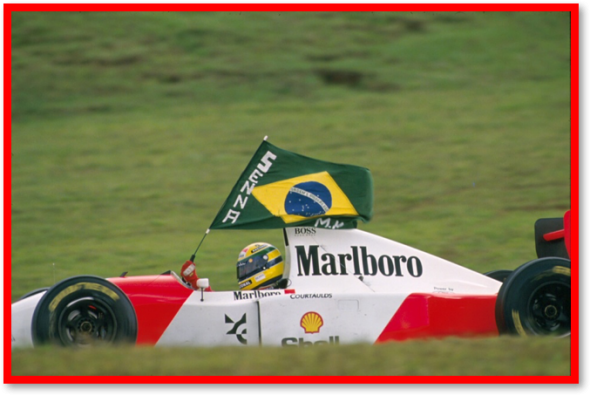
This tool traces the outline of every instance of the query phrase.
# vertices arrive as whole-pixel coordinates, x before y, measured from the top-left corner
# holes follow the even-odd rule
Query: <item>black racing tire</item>
[[[42,288],[36,289],[27,293],[20,297],[17,301],[23,300],[29,297],[37,294],[48,290],[49,288],[50,287],[46,287]]]
[[[505,282],[508,277],[513,273],[513,270],[506,270],[503,269],[499,270],[494,270],[483,274],[485,275],[496,280],[501,282]]]
[[[75,276],[59,282],[49,289],[39,302],[33,315],[32,330],[33,342],[35,346],[46,344],[51,344],[69,347],[84,347],[117,344],[135,343],[137,336],[137,319],[133,306],[124,292],[115,285],[102,278],[94,276]]]
[[[504,282],[499,291],[495,309],[496,322],[500,334],[507,334],[524,336],[539,335],[549,335],[557,337],[566,337],[571,335],[571,261],[562,258],[551,257],[534,260],[521,266]]]

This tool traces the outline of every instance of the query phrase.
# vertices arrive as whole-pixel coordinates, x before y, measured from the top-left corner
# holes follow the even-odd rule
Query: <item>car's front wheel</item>
[[[104,279],[93,276],[77,276],[65,280],[53,286],[41,299],[34,312],[32,325],[33,341],[35,345],[48,344],[55,344],[65,346],[83,347],[119,343],[134,343],[137,336],[137,321],[134,309],[127,297],[118,287]]]

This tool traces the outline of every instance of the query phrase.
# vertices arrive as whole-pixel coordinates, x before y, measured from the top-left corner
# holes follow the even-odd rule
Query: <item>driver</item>
[[[239,255],[237,265],[237,277],[240,290],[245,290],[268,289],[278,288],[279,282],[283,278],[284,264],[280,251],[272,245],[264,242],[258,242],[249,245],[242,250]]]
[[[240,252],[236,266],[238,283],[240,290],[250,290],[284,288],[278,283],[283,279],[284,263],[279,250],[271,244],[262,242],[258,242],[249,245]],[[200,288],[197,285],[198,278],[195,265],[192,261],[188,260],[183,265],[181,269],[181,275],[184,281],[196,290]],[[211,287],[207,287],[204,291],[212,291]]]

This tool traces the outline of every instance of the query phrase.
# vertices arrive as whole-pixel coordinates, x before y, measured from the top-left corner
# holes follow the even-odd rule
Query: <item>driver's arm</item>
[[[188,260],[183,265],[181,269],[181,275],[184,280],[195,290],[199,289],[197,282],[199,279],[196,272],[196,266],[192,261]],[[205,291],[212,291],[210,286],[205,289]]]

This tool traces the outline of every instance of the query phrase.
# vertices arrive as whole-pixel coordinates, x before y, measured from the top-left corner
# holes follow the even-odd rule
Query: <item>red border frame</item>
[[[572,284],[572,294],[579,296],[579,78],[579,4],[573,4],[4,4],[4,11],[4,262],[11,262],[11,53],[11,13],[19,11],[120,11],[202,11],[216,12],[227,11],[241,12],[256,11],[289,12],[296,11],[378,11],[403,11],[426,12],[444,11],[467,12],[485,11],[494,12],[506,11],[571,12],[571,178]],[[402,384],[452,384],[456,383],[473,384],[574,384],[579,382],[579,298],[573,298],[572,306],[574,330],[571,337],[571,376],[391,376],[387,377],[377,376],[352,377],[310,376],[299,377],[281,376],[236,376],[232,377],[218,376],[181,376],[177,377],[143,376],[58,376],[11,376],[10,314],[11,286],[11,265],[4,264],[4,383],[15,384],[67,383],[72,384],[149,384],[153,383],[164,384],[192,383],[207,384],[227,383],[272,384],[290,383],[297,384],[335,384],[362,383],[383,384],[395,383]]]

